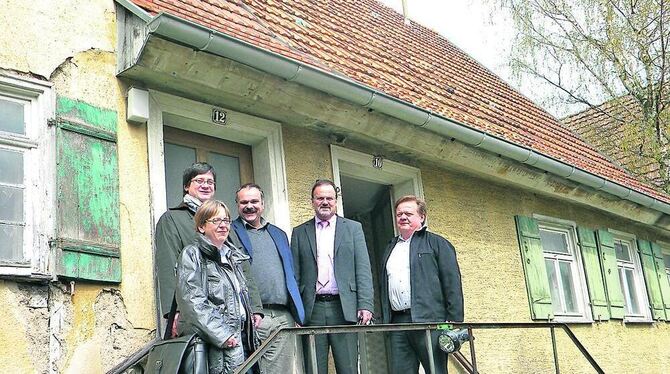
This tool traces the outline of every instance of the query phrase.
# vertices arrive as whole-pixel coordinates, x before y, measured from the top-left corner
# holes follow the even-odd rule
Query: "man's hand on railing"
[[[254,328],[258,329],[261,324],[263,317],[261,314],[255,313],[254,315],[253,313],[253,318]]]
[[[373,314],[369,311],[364,309],[360,309],[359,311],[358,309],[358,324],[361,325],[368,325],[372,319],[373,318]]]

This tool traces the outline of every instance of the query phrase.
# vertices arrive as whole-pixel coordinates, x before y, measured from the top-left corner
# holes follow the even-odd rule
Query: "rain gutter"
[[[227,58],[298,84],[318,90],[444,136],[455,139],[470,146],[482,149],[536,168],[560,177],[592,188],[657,211],[670,215],[670,204],[616,183],[589,172],[521,146],[472,128],[464,124],[441,116],[334,73],[317,68],[264,49],[197,24],[166,13],[159,13],[148,22],[147,26],[150,34],[187,46],[194,49]],[[122,5],[129,2],[116,0]],[[134,13],[134,9],[128,9]]]

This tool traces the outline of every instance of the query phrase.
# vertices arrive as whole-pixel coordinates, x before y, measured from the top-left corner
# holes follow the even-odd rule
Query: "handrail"
[[[335,326],[316,326],[293,328],[283,328],[270,335],[256,351],[245,360],[244,364],[235,370],[235,374],[246,373],[268,349],[277,336],[291,334],[299,336],[307,335],[374,332],[435,330],[444,323],[409,323],[407,324],[387,324],[364,326],[357,325]],[[576,337],[567,324],[550,322],[530,322],[526,323],[512,322],[489,323],[485,322],[475,322],[471,323],[450,323],[454,329],[462,328],[469,330],[472,362],[463,367],[471,373],[478,373],[474,352],[473,329],[550,329],[551,332],[553,355],[556,372],[559,373],[558,360],[555,339],[554,328],[561,328],[571,340],[597,373],[604,374],[603,370],[580,341]],[[466,359],[462,354],[457,360]],[[431,334],[427,334],[428,339]]]
[[[235,370],[235,374],[244,373],[251,368],[270,347],[273,342],[281,335],[311,336],[323,334],[356,333],[402,331],[429,331],[434,330],[444,325],[443,323],[406,323],[404,324],[386,324],[362,326],[358,325],[328,326],[316,326],[283,328],[274,332],[262,343],[258,349],[247,358],[243,364]],[[478,329],[486,330],[495,329],[549,329],[551,334],[553,357],[556,373],[559,373],[558,358],[556,346],[556,340],[554,330],[558,328],[562,329],[597,373],[604,374],[603,370],[598,364],[585,347],[578,339],[567,324],[550,322],[501,322],[497,323],[481,322],[474,322],[470,323],[450,323],[454,329],[468,329],[470,336],[470,346],[471,362],[469,362],[461,352],[452,355],[469,373],[478,373],[474,347],[473,330]],[[120,374],[142,360],[149,352],[153,344],[161,339],[155,338],[109,371],[110,374]],[[430,334],[426,333],[426,338],[430,341]],[[314,352],[309,352],[314,356]]]
[[[120,374],[124,372],[141,361],[144,357],[148,355],[153,345],[161,340],[158,336],[153,339],[142,347],[134,353],[122,361],[107,372],[107,374]]]
[[[452,354],[452,357],[469,373],[477,374],[478,372],[474,370],[474,367],[460,351],[457,351]]]

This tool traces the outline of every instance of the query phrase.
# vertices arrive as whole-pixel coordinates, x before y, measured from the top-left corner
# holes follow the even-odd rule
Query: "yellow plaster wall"
[[[291,224],[297,226],[314,215],[310,197],[311,189],[316,179],[332,179],[332,167],[329,144],[325,135],[290,126],[283,126],[284,151],[287,177],[287,184]]]
[[[423,185],[429,211],[428,223],[431,230],[448,238],[456,248],[463,280],[466,322],[531,322],[529,307],[516,232],[514,216],[538,214],[574,221],[578,224],[594,228],[607,227],[655,239],[653,231],[619,217],[612,216],[594,209],[564,202],[457,172],[445,170],[428,164],[414,163],[421,171]],[[616,321],[570,326],[576,335],[607,373],[665,373],[670,363],[670,323],[638,324],[625,324]],[[530,330],[476,331],[476,345],[477,361],[481,371],[489,373],[528,373],[553,372],[552,349],[549,331]],[[310,217],[312,212],[305,194],[317,177],[332,176],[331,160],[328,146],[329,138],[316,132],[284,126],[284,138],[292,223],[296,225]],[[590,366],[561,330],[556,331],[561,372],[591,373]],[[358,151],[366,152],[365,147],[352,147]],[[469,357],[469,352],[466,347],[463,352]],[[386,154],[387,158],[393,160],[393,155]]]
[[[116,110],[118,114],[117,138],[119,170],[119,186],[122,277],[121,290],[128,313],[128,318],[136,328],[155,328],[154,312],[153,299],[153,286],[151,241],[150,206],[148,184],[148,166],[146,144],[146,126],[129,125],[125,120],[125,93],[127,89],[115,76],[115,54],[108,52],[91,50],[74,55],[71,63],[61,68],[62,72],[53,77],[58,94],[73,99],[80,100],[99,107]]]
[[[112,348],[108,341],[110,326],[103,326],[116,318],[124,319],[114,323],[135,334],[122,342],[115,348],[128,354],[146,340],[145,332],[155,328],[151,238],[151,223],[145,126],[128,125],[125,120],[125,96],[127,87],[115,77],[116,60],[115,51],[117,38],[115,4],[113,0],[96,0],[92,1],[70,0],[57,1],[39,0],[30,2],[11,0],[3,2],[3,8],[11,11],[0,12],[0,23],[4,32],[0,33],[0,69],[41,76],[52,81],[56,95],[82,101],[94,106],[118,111],[118,131],[117,135],[119,172],[122,283],[114,297],[120,298],[121,312],[115,311],[114,317],[107,314],[113,311],[96,310],[95,306],[100,296],[109,285],[76,283],[74,297],[62,296],[64,325],[60,331],[51,331],[62,338],[61,349],[52,352],[59,352],[63,357],[50,357],[60,371],[81,372],[82,364],[90,363],[86,372],[100,372],[114,364],[118,357],[105,354]],[[14,372],[34,372],[30,357],[38,348],[26,336],[26,320],[8,288],[14,283],[0,283],[0,303],[5,306],[0,313],[4,324],[17,327],[0,331],[0,363],[9,357]],[[107,357],[102,366],[101,354]],[[46,328],[43,334],[51,333]],[[58,294],[62,290],[54,288]]]
[[[47,78],[51,76],[52,72],[68,58],[79,52],[91,49],[114,51],[116,43],[116,31],[114,1],[110,0],[94,0],[90,1],[72,0],[61,0],[57,1],[45,0],[26,1],[20,0],[6,0],[1,4],[4,11],[0,12],[0,23],[3,31],[0,35],[0,68],[34,73]]]
[[[0,308],[0,321],[2,321],[4,327],[0,329],[0,372],[4,373],[13,372],[25,373],[34,372],[35,368],[31,359],[33,352],[31,352],[27,335],[27,331],[30,327],[27,322],[26,316],[22,314],[23,309],[19,307],[19,298],[17,298],[18,289],[15,283],[11,282],[0,281],[0,303],[3,307]]]
[[[122,281],[120,288],[128,319],[135,329],[155,329],[154,294],[153,289],[151,227],[146,139],[146,126],[129,125],[125,120],[125,93],[127,89],[115,76],[115,55],[110,52],[89,50],[75,55],[71,63],[62,67],[62,71],[53,78],[58,94],[73,99],[80,100],[99,107],[118,111],[118,127],[117,136],[119,171],[120,230],[121,238],[120,246],[122,269]],[[75,371],[80,362],[99,362],[98,354],[112,348],[102,345],[100,337],[94,337],[84,333],[89,325],[83,322],[91,319],[103,317],[95,314],[92,308],[79,309],[79,304],[87,304],[95,300],[104,285],[93,285],[87,299],[77,293],[72,301],[75,312],[75,322],[72,326],[73,332],[69,334],[66,343],[72,356],[68,359],[70,371]],[[130,353],[140,346],[122,347]]]

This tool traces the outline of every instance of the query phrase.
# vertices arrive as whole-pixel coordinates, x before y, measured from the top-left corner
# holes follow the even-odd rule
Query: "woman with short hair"
[[[231,222],[229,210],[223,202],[216,200],[210,200],[203,203],[194,216],[195,228],[198,234],[194,243],[184,248],[177,263],[177,277],[176,300],[181,314],[179,324],[179,335],[186,335],[195,333],[208,344],[209,373],[230,373],[242,364],[245,358],[245,344],[254,342],[249,299],[246,281],[242,273],[241,262],[249,258],[227,240]],[[246,347],[249,353],[252,347]]]

